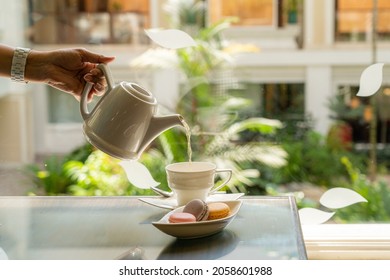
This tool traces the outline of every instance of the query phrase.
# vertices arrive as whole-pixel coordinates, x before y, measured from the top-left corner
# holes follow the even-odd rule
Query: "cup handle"
[[[80,111],[82,116],[84,120],[88,118],[90,114],[87,104],[88,104],[87,100],[88,94],[91,90],[93,84],[88,82],[87,82],[84,87],[81,97],[80,102]],[[98,64],[96,67],[102,71],[106,79],[108,87],[106,92],[111,92],[112,88],[114,87],[114,83],[113,78],[109,69],[107,65],[105,64]]]
[[[223,187],[229,182],[232,177],[232,170],[230,169],[216,169],[215,171],[216,173],[221,172],[227,172],[228,174],[227,180],[226,178],[219,186],[215,187],[210,190],[209,194],[212,194],[219,190]]]

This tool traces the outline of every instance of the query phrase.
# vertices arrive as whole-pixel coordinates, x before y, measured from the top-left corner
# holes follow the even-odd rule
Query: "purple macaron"
[[[207,220],[209,212],[207,203],[204,201],[200,199],[194,199],[189,202],[186,205],[183,210],[183,212],[192,214],[196,217],[196,221],[202,221]]]

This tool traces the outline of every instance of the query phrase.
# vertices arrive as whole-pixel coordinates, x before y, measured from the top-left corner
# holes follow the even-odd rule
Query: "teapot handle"
[[[99,69],[102,71],[106,79],[108,87],[107,91],[110,92],[111,92],[112,88],[114,88],[115,87],[114,80],[112,76],[111,72],[107,64],[98,64],[97,67]]]
[[[87,100],[88,94],[92,88],[92,83],[87,82],[84,87],[81,97],[80,102],[80,111],[82,116],[84,120],[88,118],[90,114],[89,109],[88,111]],[[113,78],[111,74],[110,70],[106,64],[98,64],[96,67],[102,71],[106,79],[108,87],[106,92],[111,92],[112,88],[115,86]]]

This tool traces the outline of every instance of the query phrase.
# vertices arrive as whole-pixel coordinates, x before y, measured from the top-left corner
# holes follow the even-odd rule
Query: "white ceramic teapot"
[[[177,114],[165,116],[155,116],[158,104],[154,96],[148,91],[135,83],[127,82],[121,82],[115,85],[108,66],[100,63],[97,67],[103,72],[106,78],[108,86],[107,91],[101,98],[90,113],[87,104],[87,96],[93,84],[87,83],[83,91],[80,102],[80,108],[81,114],[84,120],[83,131],[88,141],[94,146],[100,150],[114,157],[121,159],[138,159],[147,146],[159,135],[166,130],[174,126],[183,125],[183,117]]]

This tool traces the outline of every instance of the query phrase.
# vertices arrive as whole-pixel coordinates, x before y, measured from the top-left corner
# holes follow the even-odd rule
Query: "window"
[[[338,92],[340,93],[331,100],[331,108],[333,112],[333,118],[346,122],[350,126],[352,135],[351,136],[354,143],[366,144],[370,142],[370,122],[374,114],[370,100],[367,98],[356,97],[356,92],[358,92],[358,86],[349,86],[340,86]],[[377,142],[383,144],[389,143],[390,139],[390,116],[388,109],[390,102],[390,92],[389,87],[385,85],[383,88],[382,93],[375,96],[377,99],[377,106],[375,114],[377,119]]]
[[[275,119],[282,121],[284,125],[284,129],[277,134],[274,140],[279,141],[286,135],[299,135],[309,124],[308,120],[305,115],[305,107],[304,103],[305,87],[303,83],[269,83],[263,84],[249,82],[245,83],[242,83],[241,88],[231,95],[245,98],[251,101],[250,105],[245,107],[237,113],[242,119],[256,117]],[[262,135],[259,139],[257,133],[247,133],[245,137],[246,140],[260,139],[266,135]]]
[[[240,96],[250,99],[252,101],[251,106],[245,109],[245,113],[250,116],[259,116],[269,118],[276,118],[284,120],[304,120],[304,84],[300,83],[269,83],[265,84],[247,83],[243,83]]]
[[[367,41],[372,37],[373,1],[369,0],[353,1],[355,0],[336,0],[336,41]],[[378,0],[377,21],[376,28],[379,40],[389,40],[390,36],[390,1],[384,0]]]
[[[279,0],[238,0],[210,0],[209,2],[210,18],[213,23],[226,17],[237,17],[238,21],[234,25],[241,26],[256,26],[271,27],[273,26],[282,27],[288,24],[296,24],[297,20],[298,8],[300,0],[289,0],[285,1]]]
[[[47,86],[48,94],[48,119],[49,123],[79,123],[82,121],[76,101],[74,97],[61,91],[54,88]],[[58,105],[61,104],[61,106]]]
[[[83,120],[80,113],[79,102],[72,96],[57,89],[47,86],[48,96],[48,121],[50,124],[71,123],[81,123]],[[89,110],[92,110],[100,99],[101,98],[95,95],[93,99],[88,105]]]
[[[304,116],[304,88],[303,84],[266,84],[261,86],[261,95],[263,100],[262,109],[266,117],[272,118],[278,117],[282,119],[298,119],[302,120]]]
[[[29,1],[31,31],[30,38],[31,42],[38,44],[141,44],[147,42],[142,29],[149,28],[149,0],[134,0],[130,1],[120,0],[99,0],[93,1],[79,0],[71,1],[59,0],[51,1],[38,0],[34,1]]]

